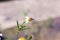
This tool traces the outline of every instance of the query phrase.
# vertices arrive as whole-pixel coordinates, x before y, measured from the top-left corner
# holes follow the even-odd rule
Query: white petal
[[[24,17],[27,19],[28,17],[29,16]]]
[[[26,21],[26,23],[29,23],[29,21]]]
[[[0,36],[2,36],[4,35],[0,33]]]
[[[22,39],[17,39],[20,40]]]

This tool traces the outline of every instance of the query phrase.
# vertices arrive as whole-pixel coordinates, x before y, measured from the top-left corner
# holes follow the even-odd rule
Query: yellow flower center
[[[26,38],[23,37],[19,38],[19,40],[26,40],[24,39]]]
[[[25,22],[28,23],[34,19],[31,18],[26,16],[25,18]]]
[[[31,21],[31,18],[30,17],[26,18],[29,20],[27,21]]]

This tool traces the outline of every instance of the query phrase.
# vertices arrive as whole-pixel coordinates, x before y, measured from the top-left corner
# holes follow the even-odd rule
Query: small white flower
[[[0,32],[0,36],[3,36],[2,32],[1,34]]]
[[[25,22],[28,23],[33,20],[32,19],[32,18],[26,16],[25,18]]]
[[[26,38],[22,37],[17,40],[26,40],[24,39]]]
[[[25,19],[25,23],[29,23],[29,17],[26,16]]]

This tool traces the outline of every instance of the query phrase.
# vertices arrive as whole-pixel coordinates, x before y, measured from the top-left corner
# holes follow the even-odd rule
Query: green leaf
[[[24,28],[23,29],[23,30],[27,30],[31,29],[26,27]]]
[[[16,23],[17,21],[18,32],[20,29],[19,28],[19,24],[17,19]]]
[[[24,10],[24,16],[28,16],[27,15],[29,11],[30,10]]]
[[[32,36],[30,35],[28,35],[27,40],[31,40],[32,38]]]

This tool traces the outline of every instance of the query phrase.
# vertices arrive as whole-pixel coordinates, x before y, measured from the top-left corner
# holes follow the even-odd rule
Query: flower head
[[[0,32],[0,36],[3,36],[2,32],[1,34]]]
[[[25,22],[28,23],[34,19],[31,18],[26,16],[25,18]]]
[[[24,39],[26,38],[22,37],[17,40],[26,40]]]

